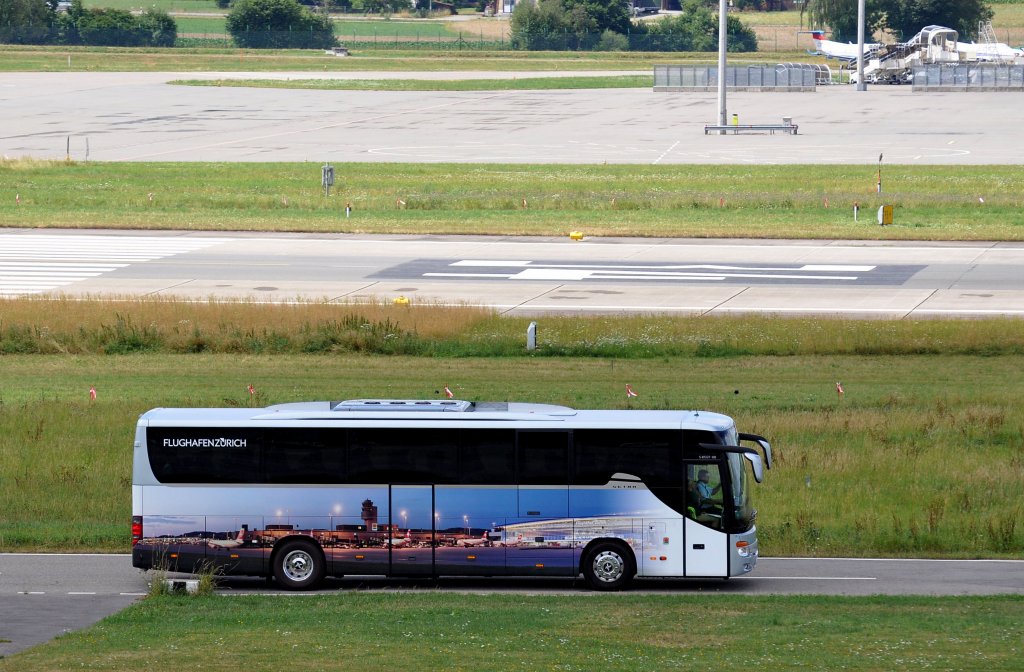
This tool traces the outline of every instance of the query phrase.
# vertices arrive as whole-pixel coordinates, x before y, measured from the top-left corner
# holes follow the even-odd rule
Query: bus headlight
[[[737,552],[740,557],[750,557],[755,550],[750,546],[750,542],[746,541],[737,541],[736,544]]]

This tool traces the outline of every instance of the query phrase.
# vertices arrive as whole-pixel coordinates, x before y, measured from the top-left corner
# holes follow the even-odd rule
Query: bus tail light
[[[131,539],[132,546],[137,545],[143,536],[143,521],[142,516],[133,516],[131,526]]]

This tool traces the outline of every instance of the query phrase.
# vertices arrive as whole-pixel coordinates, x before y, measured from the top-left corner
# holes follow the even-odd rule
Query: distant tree
[[[52,9],[44,0],[0,0],[0,43],[23,44],[40,44],[49,40],[54,16]]]
[[[146,10],[137,18],[139,25],[146,33],[148,46],[173,47],[177,38],[177,25],[173,18],[165,11],[156,8]]]
[[[249,48],[329,48],[337,44],[330,18],[322,15],[316,15],[303,8],[294,0],[240,0],[233,7],[226,20],[226,27],[238,46]]]
[[[606,30],[601,34],[600,38],[594,48],[597,51],[613,51],[617,52],[629,50],[629,40],[627,36],[610,30]]]
[[[119,46],[141,46],[147,44],[147,37],[145,31],[133,15],[127,10],[105,8],[101,9],[87,9],[77,21],[77,28],[79,37],[82,43],[88,45]]]
[[[905,40],[914,35],[926,25],[938,25],[955,29],[963,37],[976,37],[979,22],[990,21],[994,13],[988,3],[983,0],[877,0],[881,10],[885,12],[885,25],[892,32]]]
[[[653,51],[718,51],[718,14],[700,0],[685,0],[682,13],[656,22],[634,24],[634,32],[646,33],[646,44],[645,49]],[[726,25],[728,51],[733,52],[757,51],[757,38],[753,31],[747,27],[735,16],[728,16]]]
[[[524,1],[518,2],[513,10],[511,24],[511,39],[514,49],[543,49],[590,48],[597,44],[604,32],[609,30],[624,35],[631,31],[629,6],[621,0],[539,0],[535,3]]]
[[[529,2],[517,2],[513,10],[510,22],[510,41],[513,49],[528,50],[566,49],[564,36],[568,29],[568,24],[562,4],[557,0],[539,0],[536,4]]]
[[[816,28],[828,28],[831,32],[831,38],[837,41],[852,41],[857,39],[858,33],[858,0],[810,0],[807,9],[808,16],[812,26]],[[866,17],[865,26],[866,36],[869,36],[882,26],[884,17],[880,7],[880,0],[866,0]]]
[[[866,0],[866,35],[870,35],[879,29],[885,29],[905,41],[928,25],[939,25],[955,29],[963,36],[974,35],[979,22],[990,20],[993,14],[988,2],[984,0]],[[834,39],[851,41],[857,39],[857,0],[811,0],[807,9],[810,20],[818,27],[830,27]]]
[[[608,30],[627,35],[631,27],[629,5],[621,0],[561,0],[564,9],[570,14],[585,15],[586,21],[591,27],[591,32],[601,32]]]

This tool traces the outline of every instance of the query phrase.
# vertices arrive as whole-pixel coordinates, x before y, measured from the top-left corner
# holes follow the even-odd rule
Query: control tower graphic
[[[362,501],[361,517],[365,525],[365,529],[369,531],[377,531],[378,515],[378,507],[369,499]]]

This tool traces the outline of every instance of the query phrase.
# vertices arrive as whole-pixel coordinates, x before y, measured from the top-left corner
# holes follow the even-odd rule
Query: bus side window
[[[515,471],[515,431],[507,429],[486,430],[472,429],[459,430],[459,482],[463,484],[485,485],[494,484],[507,484]]]
[[[344,452],[346,441],[345,430],[317,429],[289,429],[285,430],[267,430],[263,461],[265,482],[301,484],[344,482]]]
[[[350,429],[349,434],[348,459],[348,483],[452,483],[456,481],[458,468],[457,445],[453,433],[445,430],[423,429]]]
[[[518,431],[517,436],[517,476],[519,485],[566,485],[568,481],[568,445],[569,433],[565,431]]]

